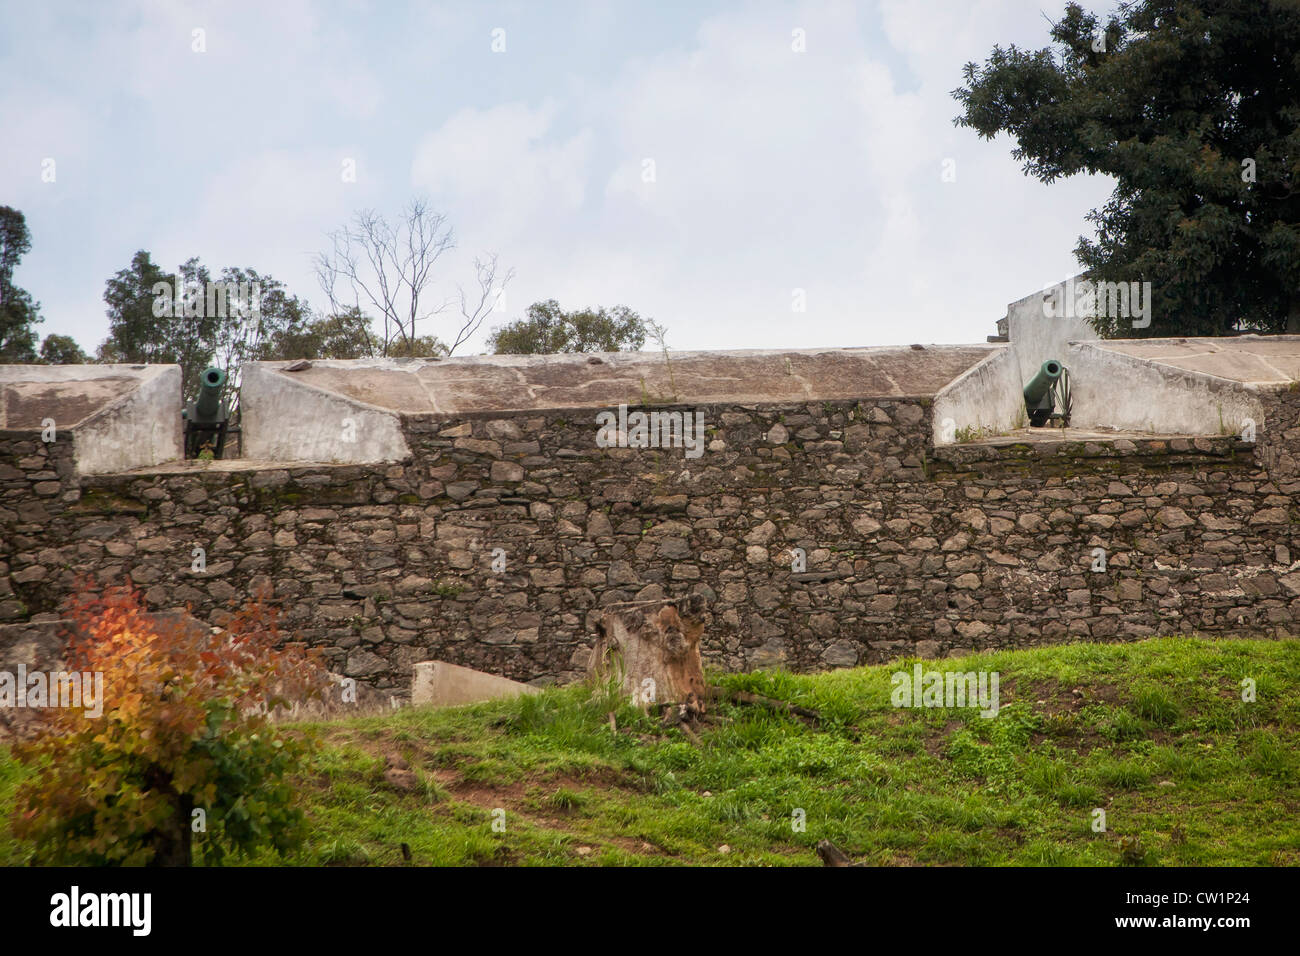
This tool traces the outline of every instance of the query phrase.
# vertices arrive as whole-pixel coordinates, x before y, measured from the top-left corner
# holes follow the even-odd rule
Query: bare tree
[[[459,310],[461,317],[461,326],[449,348],[449,355],[478,329],[489,314],[501,303],[505,287],[514,276],[514,268],[508,269],[498,278],[500,272],[497,254],[491,254],[484,258],[476,257],[474,261],[476,283],[478,287],[477,295],[467,295],[463,288],[458,287]]]
[[[409,351],[418,340],[417,323],[435,317],[458,303],[460,313],[459,328],[453,341],[446,346],[448,355],[472,336],[496,305],[514,274],[513,268],[501,274],[496,255],[474,261],[478,291],[469,293],[457,286],[457,296],[430,306],[434,267],[439,259],[456,245],[445,215],[431,210],[424,199],[411,200],[394,225],[374,210],[359,210],[348,225],[329,234],[331,249],[316,256],[313,264],[319,282],[336,315],[350,308],[377,312],[382,320],[381,354],[387,355],[394,342]]]

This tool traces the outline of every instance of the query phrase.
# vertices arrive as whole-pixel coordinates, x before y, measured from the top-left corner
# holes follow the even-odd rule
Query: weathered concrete
[[[1096,342],[1095,347],[1105,351],[1123,354],[1152,364],[1215,377],[1240,383],[1261,386],[1287,385],[1300,379],[1300,335],[1248,335],[1216,338],[1177,338],[1110,340]]]
[[[401,461],[410,456],[398,415],[385,408],[377,407],[351,395],[330,390],[301,377],[301,373],[283,371],[284,367],[300,363],[254,363],[244,365],[241,390],[244,453],[250,458],[284,461],[314,461],[348,463]],[[360,387],[356,390],[364,394],[367,389]]]
[[[1063,360],[1069,372],[1073,399],[1072,424],[1085,428],[1104,428],[1152,433],[1195,435],[1239,435],[1248,420],[1256,423],[1256,432],[1264,425],[1264,405],[1259,388],[1202,371],[1191,371],[1150,359],[1138,358],[1114,346],[1118,343],[1087,342],[1070,344]]]
[[[1067,366],[1073,399],[1072,424],[1086,429],[1155,435],[1237,435],[1252,421],[1257,432],[1264,427],[1262,389],[1287,387],[1300,378],[1300,336],[1257,336],[1100,340],[1084,316],[1048,316],[1046,302],[1061,303],[1080,275],[1008,304],[1007,327],[1018,380],[1014,387],[998,374],[1002,367],[990,359],[956,380],[936,396],[935,443],[953,442],[954,429],[985,429],[996,434],[1016,430],[1022,407],[1020,391],[1047,358],[1056,358]]]
[[[454,706],[538,693],[539,689],[530,685],[469,668],[441,661],[422,661],[414,664],[411,688],[411,705]]]
[[[936,445],[955,443],[963,429],[972,429],[979,433],[1003,433],[1027,423],[1018,359],[1011,348],[1003,347],[966,372],[940,391],[934,399],[933,440]]]
[[[870,397],[917,397],[933,395],[996,348],[988,345],[928,346],[771,351],[755,350],[670,353],[668,360],[654,352],[560,355],[496,355],[434,360],[369,359],[313,361],[309,368],[288,372],[295,363],[258,363],[257,394],[286,402],[282,392],[272,392],[265,378],[290,379],[371,407],[411,414],[455,414],[480,411],[551,410],[649,404],[774,403]]]
[[[76,469],[83,474],[115,473],[183,457],[182,426],[180,415],[180,368],[175,365],[104,365],[60,366],[0,365],[0,429],[18,431],[43,429],[47,422],[74,435]]]
[[[95,412],[73,428],[75,458],[81,474],[106,474],[183,458],[183,428],[178,399],[181,387],[181,371],[179,366],[151,366],[150,374],[142,378],[137,388]]]
[[[1017,357],[1021,390],[1037,372],[1043,362],[1049,359],[1063,360],[1069,342],[1096,340],[1098,336],[1086,319],[1078,316],[1050,316],[1046,314],[1045,304],[1050,300],[1060,301],[1069,283],[1077,281],[1077,277],[1047,287],[1008,305],[1006,317],[1011,348]]]

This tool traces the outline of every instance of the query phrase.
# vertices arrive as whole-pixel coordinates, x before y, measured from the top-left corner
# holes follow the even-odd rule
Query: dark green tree
[[[39,303],[33,301],[29,293],[13,284],[14,270],[31,245],[31,237],[22,212],[7,206],[0,206],[0,363],[28,363],[36,361],[37,334],[34,327],[41,322]]]
[[[214,360],[224,322],[219,313],[220,300],[211,294],[211,275],[196,257],[187,260],[176,273],[167,273],[153,263],[148,252],[140,249],[135,255],[129,268],[121,270],[107,281],[104,297],[110,322],[109,338],[98,348],[100,361],[178,364],[182,367],[182,395],[192,395],[197,389],[199,374]]]
[[[43,364],[54,365],[85,364],[91,360],[71,336],[50,334],[42,341],[39,352],[39,361]]]
[[[371,357],[379,354],[379,343],[372,329],[370,319],[359,308],[349,308],[336,315],[314,317],[305,313],[295,321],[277,330],[268,344],[262,357],[268,360],[316,359],[350,359]]]
[[[555,299],[533,303],[527,310],[528,317],[494,329],[487,342],[490,351],[500,354],[533,354],[593,352],[637,351],[644,345],[647,331],[646,324],[636,312],[624,306],[564,312]]]
[[[308,324],[311,314],[309,304],[290,294],[280,282],[251,268],[224,268],[216,281],[197,258],[191,258],[174,273],[167,273],[153,263],[148,252],[141,250],[135,254],[130,268],[122,270],[107,282],[105,295],[110,321],[110,335],[98,351],[99,361],[173,363],[181,365],[184,395],[193,395],[202,369],[213,363],[223,368],[230,378],[232,410],[238,403],[239,368],[247,361],[278,357],[278,345]]]
[[[965,111],[954,121],[989,138],[1006,131],[1018,142],[1012,156],[1023,161],[1026,173],[1046,183],[1080,173],[1105,174],[1117,181],[1109,202],[1088,215],[1096,238],[1080,237],[1075,253],[1089,279],[1107,282],[1150,281],[1153,300],[1150,326],[1131,330],[1128,319],[1100,316],[1093,322],[1101,335],[1216,335],[1243,329],[1263,332],[1300,331],[1300,5],[1290,0],[1133,0],[1104,20],[1071,3],[1049,32],[1056,51],[996,47],[982,67],[970,62],[964,69],[965,85],[953,93]]]
[[[422,335],[412,339],[400,340],[390,344],[388,354],[392,357],[419,357],[423,358],[440,357],[445,357],[450,354],[450,350],[446,343],[432,335]]]
[[[199,377],[204,369],[216,361],[216,355],[221,344],[221,333],[227,324],[220,313],[220,300],[210,293],[211,276],[208,269],[195,258],[189,258],[172,278],[174,298],[168,331],[171,350],[181,368],[184,394],[188,396],[197,392]],[[159,305],[156,300],[153,314],[159,315]]]
[[[291,295],[280,281],[249,268],[225,268],[218,283],[219,292],[224,292],[224,298],[214,293],[214,303],[217,307],[216,363],[232,375],[237,374],[238,368],[245,362],[272,358],[276,342],[289,330],[300,327],[312,317],[309,305],[295,295]]]
[[[180,356],[175,346],[177,328],[172,313],[175,307],[175,276],[166,272],[153,263],[148,251],[140,250],[134,255],[130,267],[119,271],[107,281],[104,296],[110,325],[108,338],[98,347],[98,358],[105,362],[150,363],[179,363]]]

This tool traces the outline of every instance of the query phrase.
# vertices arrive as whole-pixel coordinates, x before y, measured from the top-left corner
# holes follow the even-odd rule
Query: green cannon
[[[1065,368],[1058,360],[1050,359],[1042,363],[1039,370],[1024,388],[1023,394],[1029,419],[1029,424],[1033,427],[1043,427],[1052,418],[1056,403],[1056,386]]]
[[[198,458],[205,449],[210,450],[214,458],[221,458],[223,454],[229,417],[229,409],[222,397],[222,390],[227,380],[226,373],[219,368],[209,367],[202,373],[197,398],[183,409],[185,449],[185,458]]]

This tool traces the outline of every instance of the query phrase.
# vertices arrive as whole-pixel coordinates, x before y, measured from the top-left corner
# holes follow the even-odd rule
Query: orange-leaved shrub
[[[282,647],[274,609],[255,599],[244,606],[218,633],[187,616],[148,614],[138,591],[126,586],[75,598],[66,616],[75,627],[68,649],[67,670],[103,674],[101,715],[89,716],[100,708],[53,707],[43,710],[31,736],[13,751],[32,771],[19,790],[14,817],[14,834],[35,844],[33,862],[66,865],[190,865],[195,847],[205,863],[219,863],[230,850],[246,853],[269,847],[282,854],[301,844],[305,820],[289,778],[307,754],[309,744],[272,724],[266,715],[295,701],[319,697],[326,675],[315,654],[297,643]]]

